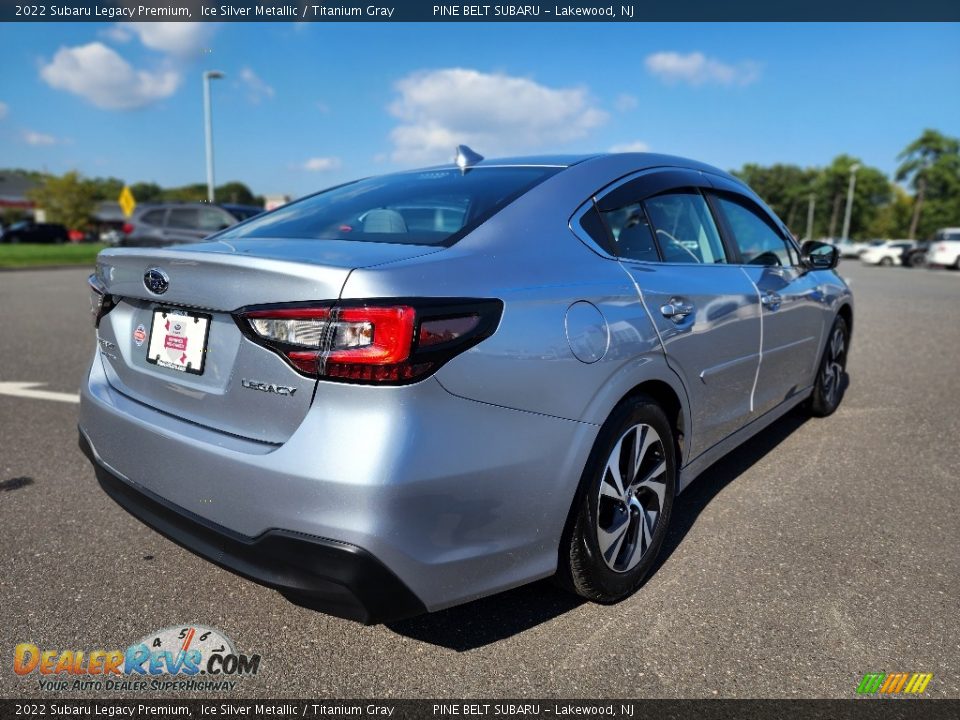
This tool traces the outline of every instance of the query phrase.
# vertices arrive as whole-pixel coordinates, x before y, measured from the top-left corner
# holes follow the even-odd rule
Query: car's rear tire
[[[888,267],[893,265],[893,261],[890,257],[885,257],[880,260],[879,264],[882,266]]]
[[[647,396],[637,396],[622,402],[603,425],[588,459],[560,547],[558,578],[567,588],[589,600],[608,603],[622,599],[638,588],[655,562],[667,531],[676,487],[676,457],[673,430],[663,410]]]
[[[811,414],[818,417],[825,417],[833,413],[839,405],[843,394],[842,382],[844,377],[849,341],[849,328],[844,318],[838,315],[834,322],[823,353],[810,403]]]

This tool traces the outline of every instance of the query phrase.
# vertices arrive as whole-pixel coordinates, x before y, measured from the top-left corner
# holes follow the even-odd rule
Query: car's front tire
[[[825,417],[833,413],[839,405],[842,398],[843,390],[842,386],[849,344],[849,328],[844,318],[838,315],[833,323],[821,361],[810,404],[811,413],[818,417]]]
[[[616,408],[601,429],[587,463],[561,545],[558,574],[563,584],[582,597],[599,602],[615,602],[632,593],[642,582],[655,562],[667,531],[676,488],[676,457],[673,430],[663,410],[648,397],[638,396],[625,401]]]
[[[881,259],[879,263],[881,266],[888,267],[893,265],[893,261],[890,257],[885,257]]]

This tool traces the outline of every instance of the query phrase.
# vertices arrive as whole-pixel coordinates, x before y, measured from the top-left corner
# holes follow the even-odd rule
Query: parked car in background
[[[104,490],[130,513],[197,553],[321,610],[371,623],[448,607],[555,574],[568,589],[591,601],[612,602],[631,594],[654,568],[668,528],[675,496],[724,455],[801,404],[817,417],[831,414],[841,401],[853,316],[852,293],[836,271],[837,249],[819,242],[796,243],[783,223],[744,182],[721,170],[683,158],[645,153],[487,160],[459,147],[460,163],[364,179],[312,195],[228,229],[205,242],[164,249],[111,248],[101,252],[89,281],[98,348],[80,393],[79,438]]]
[[[117,245],[125,247],[160,246],[182,243],[197,242],[214,233],[225,229],[262,212],[262,208],[239,205],[213,205],[206,203],[166,203],[137,205],[133,216],[122,226],[123,235]]]
[[[912,247],[902,250],[901,263],[904,267],[916,268],[926,266],[927,253],[929,252],[930,242],[918,242]]]
[[[0,237],[0,242],[7,243],[66,243],[69,239],[68,230],[64,225],[53,223],[41,223],[25,220],[10,225]]]
[[[859,257],[860,253],[866,249],[865,244],[852,241],[848,239],[842,239],[837,241],[827,240],[839,250],[841,258],[855,258]]]
[[[900,265],[902,261],[903,252],[915,246],[916,242],[908,240],[888,240],[876,245],[872,244],[860,255],[861,263],[886,266],[891,266]]]
[[[931,243],[926,258],[927,264],[931,266],[945,266],[960,270],[960,227],[951,227],[938,230],[934,239]]]
[[[118,245],[123,236],[122,232],[120,230],[111,228],[111,229],[104,230],[99,233],[99,241],[109,245]]]

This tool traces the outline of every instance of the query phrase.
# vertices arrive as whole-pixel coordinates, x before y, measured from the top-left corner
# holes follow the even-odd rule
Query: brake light
[[[110,295],[106,293],[105,287],[95,273],[89,276],[88,285],[90,292],[90,312],[93,319],[94,327],[97,328],[101,319],[105,315],[117,304],[115,299]]]
[[[945,252],[947,251],[947,247],[945,244],[941,244],[936,247],[936,251],[939,252]]]
[[[449,301],[425,300],[386,304],[381,301],[345,305],[281,306],[243,310],[235,315],[236,321],[247,337],[281,355],[290,365],[303,374],[327,379],[376,384],[401,384],[426,377],[450,359],[490,336],[495,330],[502,312],[502,303],[498,300],[458,300]]]
[[[121,229],[124,234],[128,235],[132,234],[135,228],[133,224],[129,223],[124,223]]]

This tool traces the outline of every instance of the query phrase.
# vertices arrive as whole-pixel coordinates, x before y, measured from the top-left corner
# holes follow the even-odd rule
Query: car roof
[[[559,154],[486,158],[470,166],[475,168],[488,167],[555,167],[566,168],[589,161],[591,165],[608,163],[612,166],[619,166],[628,163],[632,172],[661,167],[678,167],[707,172],[722,176],[745,186],[742,180],[719,168],[688,158],[678,156],[646,152],[623,153]],[[440,170],[461,169],[453,162],[429,167],[412,169],[400,172],[422,172],[426,170]]]

